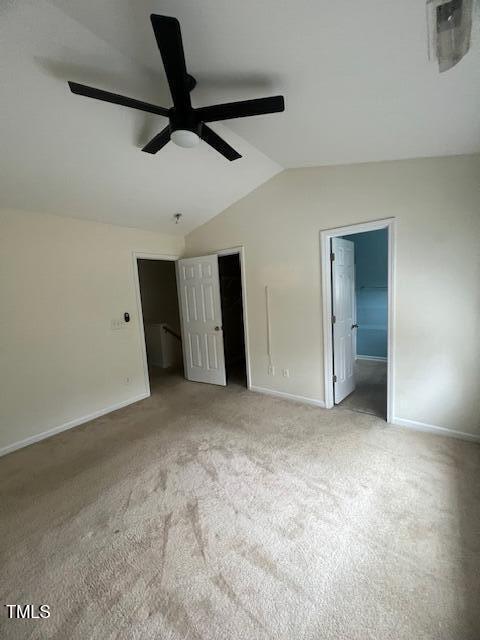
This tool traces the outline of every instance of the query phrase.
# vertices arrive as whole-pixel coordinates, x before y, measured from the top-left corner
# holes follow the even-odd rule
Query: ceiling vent
[[[438,61],[439,71],[444,72],[455,66],[469,51],[471,38],[472,24],[473,0],[427,0],[427,13],[429,36],[429,58],[434,61]]]

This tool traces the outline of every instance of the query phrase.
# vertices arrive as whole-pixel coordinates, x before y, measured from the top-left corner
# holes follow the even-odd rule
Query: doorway
[[[240,258],[238,253],[226,255],[220,255],[218,258],[223,332],[226,376],[227,384],[234,383],[247,387],[247,381],[245,347],[244,315],[242,281]]]
[[[183,375],[182,347],[175,264],[174,260],[169,260],[142,258],[136,258],[139,290],[148,375],[151,390],[166,383],[167,379],[177,378]]]
[[[243,247],[221,251],[212,254],[181,259],[177,261],[177,279],[179,291],[180,317],[182,330],[184,371],[186,379],[190,381],[220,385],[235,384],[250,388],[244,273]]]
[[[394,388],[393,308],[394,300],[394,219],[360,224],[321,232],[324,341],[325,402],[326,408],[338,407],[375,415],[391,422],[393,414]]]
[[[377,416],[386,419],[387,389],[388,275],[388,229],[378,229],[331,239],[332,265],[332,282],[334,401],[340,407]]]

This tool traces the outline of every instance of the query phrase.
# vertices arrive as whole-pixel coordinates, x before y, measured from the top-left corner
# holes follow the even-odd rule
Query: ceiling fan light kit
[[[439,72],[445,72],[458,64],[468,52],[470,48],[472,26],[473,0],[427,0],[427,12],[429,51],[429,59],[438,62]]]
[[[185,148],[191,148],[199,144],[200,138],[195,132],[185,129],[178,129],[172,131],[170,135],[170,140],[178,146]]]
[[[281,112],[285,109],[284,96],[276,96],[195,108],[191,104],[190,93],[196,85],[196,80],[187,72],[180,26],[177,18],[152,14],[151,21],[164,66],[173,102],[172,108],[165,108],[73,82],[68,83],[71,91],[76,94],[160,115],[168,118],[170,123],[141,150],[154,155],[170,141],[181,147],[192,148],[202,139],[231,162],[242,156],[205,123],[244,117]]]

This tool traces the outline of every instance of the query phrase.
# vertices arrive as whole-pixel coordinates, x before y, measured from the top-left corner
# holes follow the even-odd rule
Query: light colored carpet
[[[339,407],[371,414],[386,419],[387,399],[387,363],[379,361],[357,360],[354,365],[355,369],[356,389],[339,404]]]
[[[177,377],[160,379],[150,399],[0,459],[1,603],[49,603],[53,615],[45,621],[7,620],[5,611],[0,612],[1,638],[75,640],[99,639],[214,640],[478,640],[480,636],[479,589],[480,585],[479,494],[480,448],[474,444],[392,428],[373,416],[336,409],[328,411],[254,394],[236,385],[226,389],[188,383]]]

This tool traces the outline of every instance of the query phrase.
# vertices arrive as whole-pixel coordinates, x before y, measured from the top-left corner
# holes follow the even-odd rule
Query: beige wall
[[[186,237],[187,254],[191,256],[238,245],[245,245],[248,316],[253,385],[317,399],[324,400],[319,237],[320,230],[393,216],[397,219],[396,388],[395,417],[470,433],[480,433],[480,338],[480,156],[468,156],[289,170],[280,174]],[[275,378],[267,374],[266,329],[264,287],[267,283],[271,293],[272,348],[276,370]],[[290,378],[282,378],[280,371],[285,367],[290,369]]]
[[[396,417],[461,431],[479,434],[480,396],[480,155],[445,158],[293,170],[282,173],[187,237],[188,255],[196,255],[241,244],[245,245],[248,313],[253,385],[323,400],[323,368],[319,249],[319,230],[391,216],[397,217]],[[41,214],[1,211],[0,222],[0,449],[144,395],[145,391],[133,273],[132,251],[181,255],[184,247],[183,238]],[[264,284],[270,285],[273,354],[276,368],[275,378],[267,374]],[[112,331],[111,321],[129,310],[133,320],[124,330]],[[290,379],[280,376],[283,367],[290,369]]]
[[[132,251],[177,255],[183,251],[184,239],[150,232],[40,214],[1,211],[0,220],[0,450],[4,447],[142,395],[145,390],[133,273]],[[127,310],[133,319],[123,330],[111,330],[111,319],[122,317]]]

